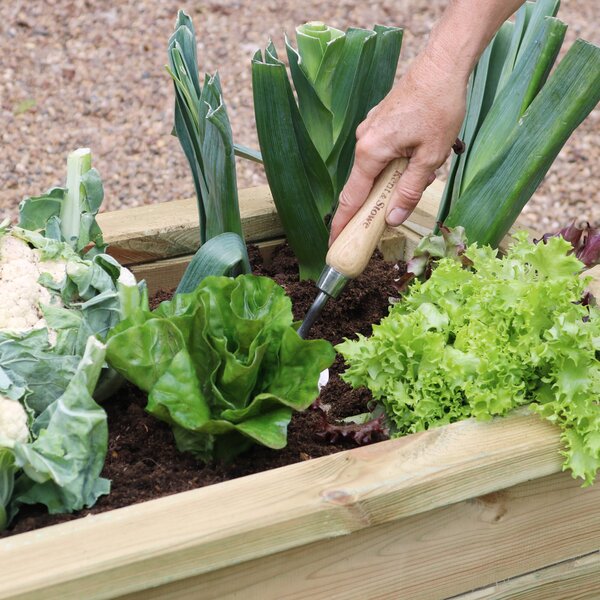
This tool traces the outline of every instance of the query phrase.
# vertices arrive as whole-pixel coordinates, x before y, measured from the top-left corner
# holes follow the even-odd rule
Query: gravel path
[[[376,22],[401,25],[406,29],[399,75],[425,42],[430,28],[447,3],[418,0],[343,1],[329,4],[308,0],[301,3],[284,0],[273,11],[270,4],[241,0],[199,1],[167,0],[107,1],[97,0],[1,0],[0,5],[0,165],[0,217],[15,216],[18,203],[24,196],[38,194],[64,178],[66,153],[80,146],[89,146],[106,185],[105,210],[163,201],[193,195],[192,181],[178,142],[171,137],[173,92],[165,67],[167,42],[179,7],[192,15],[200,38],[199,56],[201,69],[220,70],[236,142],[257,147],[253,121],[249,58],[258,47],[264,47],[270,35],[281,48],[282,33],[307,20],[321,19],[336,27],[369,26]],[[531,226],[548,229],[573,218],[586,218],[600,226],[600,202],[598,174],[600,112],[598,108],[571,138],[524,214]],[[559,16],[570,25],[565,46],[579,36],[599,44],[600,3],[595,0],[565,1]],[[240,186],[255,185],[264,181],[259,166],[240,161],[238,172]]]

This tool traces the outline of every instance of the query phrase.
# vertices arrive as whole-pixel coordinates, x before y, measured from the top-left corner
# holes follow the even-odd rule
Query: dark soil
[[[190,455],[177,452],[170,428],[145,412],[146,395],[128,383],[119,393],[104,404],[108,414],[109,434],[109,447],[103,475],[112,481],[111,495],[101,497],[93,508],[71,515],[48,515],[43,507],[23,507],[13,527],[1,537],[19,533],[187,490],[333,453],[357,446],[351,439],[341,439],[332,445],[322,436],[324,415],[320,409],[312,408],[294,415],[288,428],[288,445],[284,450],[276,451],[257,445],[230,464],[201,464]],[[396,282],[401,273],[396,266],[384,262],[380,256],[375,256],[362,276],[349,283],[340,300],[329,302],[309,336],[315,338],[322,337],[336,344],[358,332],[368,335],[373,324],[387,314],[390,296],[396,295]],[[264,265],[257,248],[249,248],[254,273],[271,277],[283,286],[292,299],[295,318],[302,319],[317,294],[313,282],[299,282],[296,262],[289,248],[284,246]],[[371,397],[367,389],[353,390],[338,377],[343,370],[343,361],[339,356],[330,371],[330,381],[319,398],[319,403],[327,408],[328,422],[368,411]],[[172,291],[160,291],[152,300],[153,307],[172,296]]]

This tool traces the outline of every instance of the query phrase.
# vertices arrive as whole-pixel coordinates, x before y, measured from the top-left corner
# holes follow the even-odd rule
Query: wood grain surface
[[[0,562],[4,574],[0,583],[0,598],[39,598],[43,590],[43,598],[106,598],[117,589],[122,593],[129,593],[232,567],[249,560],[261,559],[295,548],[312,558],[317,549],[309,546],[353,533],[342,545],[363,547],[359,557],[371,543],[380,546],[379,554],[398,537],[394,533],[387,543],[384,538],[394,523],[423,514],[422,524],[434,515],[433,511],[562,471],[557,429],[533,415],[517,415],[484,423],[468,421],[211,486],[20,535],[0,542]],[[578,497],[577,511],[581,512],[582,526],[565,517],[552,517],[575,540],[566,545],[567,559],[591,550],[589,536],[580,544],[578,535],[600,521],[599,487],[587,493],[565,475],[556,481],[559,505]],[[502,578],[532,570],[519,561],[503,571]],[[540,559],[538,567],[560,561],[559,550]],[[365,537],[365,547],[355,533],[373,529],[375,538]],[[524,543],[518,526],[513,531],[513,544]],[[429,546],[427,561],[434,559],[436,542]],[[438,549],[449,561],[457,558],[442,547]],[[539,499],[549,498],[550,488],[545,485]],[[547,515],[554,510],[551,502],[541,512]],[[531,523],[531,536],[539,529],[537,524]],[[459,534],[467,521],[452,531]],[[446,545],[454,534],[445,533]],[[435,570],[423,565],[431,577]],[[478,579],[479,587],[490,581]],[[476,584],[455,592],[472,590]],[[459,517],[450,517],[448,527]],[[409,527],[418,538],[418,528]]]

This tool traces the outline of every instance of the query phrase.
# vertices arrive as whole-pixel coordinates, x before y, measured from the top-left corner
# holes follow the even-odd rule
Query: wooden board
[[[598,600],[600,596],[600,551],[565,561],[545,568],[531,572],[516,578],[508,579],[475,591],[453,597],[452,600],[548,600],[552,599],[567,600]]]
[[[540,568],[565,556],[572,556],[597,548],[600,537],[600,520],[595,509],[600,501],[600,489],[590,489],[582,493],[577,484],[566,474],[559,474],[423,513],[385,525],[364,529],[351,536],[328,540],[176,583],[126,596],[128,600],[156,599],[175,600],[197,597],[206,600],[224,600],[242,597],[246,600],[360,600],[366,598],[425,600],[445,599],[463,591],[506,578],[511,575]],[[585,589],[589,595],[599,582],[587,581]],[[546,595],[538,598],[564,600],[564,595]],[[587,565],[587,575],[593,574],[594,565]],[[565,589],[574,592],[573,586],[565,585]]]
[[[152,262],[133,265],[129,267],[138,281],[145,280],[151,295],[160,290],[171,290],[177,286],[187,267],[193,256],[192,254]],[[283,238],[258,243],[259,248],[264,260],[268,261],[274,249],[283,243]]]
[[[216,571],[297,548],[384,525],[374,536],[383,536],[392,523],[560,472],[559,431],[536,416],[517,415],[487,423],[468,421],[211,486],[20,535],[0,541],[0,563],[4,574],[0,582],[0,598],[39,598],[42,590],[44,599],[107,598],[117,587],[123,593],[131,593]],[[600,523],[600,488],[594,488],[595,505],[586,500],[590,495],[565,476],[566,495],[579,497],[578,510]],[[593,532],[590,522],[580,527],[565,521],[564,527],[573,527],[573,535],[579,536],[581,528]],[[584,546],[564,559],[590,550],[588,540]],[[518,527],[512,532],[518,541]],[[306,553],[309,558],[314,552],[309,548]]]
[[[105,240],[110,246],[109,253],[114,256],[123,264],[128,266],[177,256],[194,254],[200,244],[196,199],[185,199],[103,213],[98,216],[98,222],[104,233]],[[267,185],[239,190],[240,211],[245,238],[250,242],[261,241],[283,236],[283,231]]]
[[[185,199],[103,213],[98,216],[98,221],[105,234],[105,239],[109,245],[109,252],[123,264],[127,266],[175,257],[193,254],[200,246],[197,210],[195,199]],[[239,197],[241,218],[246,240],[250,242],[262,241],[283,237],[283,230],[267,185],[240,190]],[[433,227],[440,194],[444,184],[436,180],[425,193],[421,202],[413,214],[410,222],[420,231]]]

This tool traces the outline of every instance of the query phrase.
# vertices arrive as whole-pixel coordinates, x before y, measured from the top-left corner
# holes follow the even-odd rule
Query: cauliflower
[[[55,260],[44,260],[40,250],[31,248],[26,242],[9,233],[0,236],[0,295],[2,302],[0,309],[0,329],[18,332],[47,327],[41,308],[43,304],[51,304],[63,307],[61,297],[37,282],[42,273],[48,273],[58,285],[66,278],[67,261]]]
[[[4,439],[26,443],[29,439],[28,418],[25,410],[19,401],[10,399],[0,394],[0,440]]]

